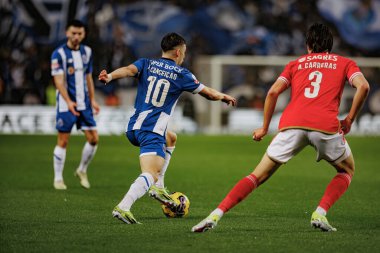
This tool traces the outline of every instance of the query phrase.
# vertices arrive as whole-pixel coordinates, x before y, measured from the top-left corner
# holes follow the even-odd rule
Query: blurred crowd
[[[55,104],[55,91],[50,74],[50,55],[54,48],[65,41],[64,27],[68,19],[77,18],[88,24],[88,31],[85,43],[94,49],[94,77],[103,69],[110,70],[131,63],[139,57],[160,57],[160,38],[168,32],[178,32],[187,39],[188,51],[185,67],[193,70],[196,57],[200,55],[299,55],[305,53],[304,33],[309,25],[314,22],[323,22],[329,24],[334,34],[334,45],[333,52],[348,56],[380,57],[380,0],[311,0],[307,1],[297,0],[203,0],[133,1],[123,0],[103,1],[99,0],[87,1],[50,1],[36,0],[28,1],[6,0],[0,2],[0,104]],[[229,68],[225,73],[235,73],[224,78],[224,89],[244,89],[249,86],[248,90],[256,90],[249,100],[243,98],[238,104],[243,107],[262,107],[265,90],[277,75],[274,70],[266,68],[254,68],[234,66]],[[107,86],[96,81],[96,89],[103,94],[107,105],[121,105],[117,90],[133,88],[135,84],[132,79],[122,79]],[[380,79],[377,69],[365,69],[372,85],[376,86],[371,92],[378,90]]]

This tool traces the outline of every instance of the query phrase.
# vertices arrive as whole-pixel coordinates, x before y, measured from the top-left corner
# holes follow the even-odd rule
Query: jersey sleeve
[[[138,70],[138,72],[137,77],[143,69],[147,60],[145,58],[141,58],[137,60],[132,64],[135,65]]]
[[[352,82],[355,77],[359,75],[362,75],[362,71],[361,73],[360,69],[354,61],[350,60],[349,61],[347,65],[347,71],[346,78],[349,82],[352,87]]]
[[[183,80],[182,89],[185,91],[192,92],[190,93],[196,94],[200,92],[205,86],[197,80],[197,79],[190,71],[186,70],[183,74]]]
[[[60,54],[59,54],[57,50],[53,52],[51,58],[51,75],[53,76],[60,75],[64,74],[63,64],[62,62],[62,58]]]
[[[290,86],[292,78],[292,72],[291,70],[293,65],[291,61],[290,63],[288,63],[285,67],[283,71],[278,78],[279,79],[285,82],[288,88],[289,85]]]

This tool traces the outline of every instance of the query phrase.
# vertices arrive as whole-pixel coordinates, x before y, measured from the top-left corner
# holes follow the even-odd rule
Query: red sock
[[[250,174],[239,181],[227,195],[219,205],[218,208],[220,208],[223,212],[227,212],[228,210],[232,208],[246,197],[256,188],[259,186],[259,182],[257,178],[252,174]]]
[[[338,173],[332,180],[327,187],[323,196],[320,202],[319,206],[326,210],[326,213],[332,205],[341,197],[348,188],[350,184],[352,177],[347,173]]]

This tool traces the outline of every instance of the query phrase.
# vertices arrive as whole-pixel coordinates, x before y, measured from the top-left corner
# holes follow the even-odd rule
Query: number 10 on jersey
[[[161,79],[157,80],[157,77],[153,76],[149,76],[147,80],[149,81],[148,89],[146,94],[145,103],[147,103],[151,102],[154,106],[158,107],[162,107],[163,106],[165,101],[170,87],[170,83],[169,81],[165,79]],[[151,96],[153,88],[154,86],[154,90],[153,95]],[[160,94],[160,97],[159,101],[157,100],[159,96]],[[154,85],[155,83],[156,83],[155,88]],[[161,90],[161,95],[160,93]]]

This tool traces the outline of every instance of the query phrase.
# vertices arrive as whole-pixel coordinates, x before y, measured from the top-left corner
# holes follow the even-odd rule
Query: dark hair
[[[81,27],[85,28],[86,31],[86,27],[84,23],[79,20],[74,19],[74,20],[69,21],[66,26],[66,30],[70,29],[68,28],[72,26],[74,27],[83,28]]]
[[[166,52],[173,49],[177,46],[181,45],[186,44],[186,42],[184,38],[178,34],[176,33],[169,33],[164,36],[161,42],[161,48],[163,52]]]
[[[327,26],[323,24],[318,23],[314,23],[316,24],[311,25],[308,30],[306,34],[306,44],[310,50],[314,53],[327,52],[325,51],[331,52],[333,44],[333,37],[331,32]]]

